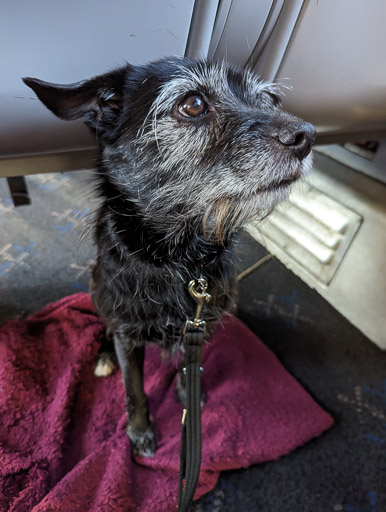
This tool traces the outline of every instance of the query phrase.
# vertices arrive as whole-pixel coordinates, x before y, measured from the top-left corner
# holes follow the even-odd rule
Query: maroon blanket
[[[93,376],[93,367],[103,326],[95,315],[88,295],[80,293],[66,298],[23,320],[10,322],[0,330],[0,511],[33,512],[175,511],[178,479],[181,406],[175,396],[176,364],[171,361],[161,364],[160,351],[155,347],[148,347],[145,368],[146,390],[157,436],[157,452],[154,458],[132,460],[129,441],[125,433],[124,389],[119,370],[104,380]],[[196,498],[213,488],[221,470],[242,467],[277,458],[320,434],[332,424],[332,420],[284,369],[273,354],[236,317],[228,317],[217,331],[204,351],[203,387],[207,392],[207,402],[202,413],[203,447],[202,470]]]

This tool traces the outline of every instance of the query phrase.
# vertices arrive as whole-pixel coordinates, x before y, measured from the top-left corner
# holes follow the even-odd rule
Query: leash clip
[[[185,335],[188,330],[196,330],[203,329],[205,332],[206,322],[207,321],[201,320],[202,311],[204,304],[209,302],[212,298],[210,294],[206,292],[208,285],[206,277],[201,277],[198,279],[194,279],[189,282],[188,287],[189,292],[191,296],[197,303],[197,307],[194,320],[187,320],[185,324],[184,333]]]

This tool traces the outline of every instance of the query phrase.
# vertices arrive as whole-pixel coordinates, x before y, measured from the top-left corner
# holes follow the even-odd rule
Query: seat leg
[[[24,176],[18,176],[16,177],[8,177],[7,180],[13,202],[15,207],[25,205],[31,204],[31,202],[28,190],[26,181]]]

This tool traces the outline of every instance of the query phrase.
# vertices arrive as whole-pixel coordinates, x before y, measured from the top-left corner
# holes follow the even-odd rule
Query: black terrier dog
[[[89,80],[67,85],[58,85],[31,78],[23,79],[53,113],[65,120],[81,118],[95,134],[99,145],[99,190],[102,201],[96,219],[97,260],[92,272],[92,297],[97,311],[103,319],[112,338],[125,383],[129,421],[127,431],[134,453],[146,456],[154,455],[156,445],[143,386],[144,347],[146,342],[158,343],[167,350],[183,349],[182,334],[186,320],[194,317],[196,306],[188,292],[186,283],[205,274],[212,299],[206,306],[205,317],[211,333],[222,315],[231,309],[234,300],[235,278],[233,251],[236,230],[251,219],[265,217],[276,204],[288,195],[291,184],[307,173],[311,165],[310,151],[315,138],[315,130],[313,126],[281,110],[277,86],[263,81],[248,70],[241,70],[222,64],[178,58],[169,58],[142,66],[129,65]],[[104,347],[95,374],[108,374],[113,364],[112,351]],[[177,394],[184,401],[184,377],[180,371]]]

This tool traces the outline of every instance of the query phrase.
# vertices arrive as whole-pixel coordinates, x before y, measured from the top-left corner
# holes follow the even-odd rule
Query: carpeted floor
[[[216,488],[196,505],[195,511],[225,512],[242,511],[283,512],[386,512],[386,355],[370,342],[316,293],[308,287],[275,259],[271,259],[241,281],[238,315],[275,353],[288,370],[335,419],[335,425],[323,435],[281,459],[244,470],[223,473]],[[90,200],[91,188],[86,182],[91,178],[87,173],[67,173],[31,176],[27,178],[33,205],[14,209],[5,180],[0,180],[0,322],[38,310],[46,304],[77,291],[88,291],[89,268],[94,253],[89,237],[80,240],[81,233],[87,232],[93,204]],[[240,242],[240,269],[247,268],[267,252],[244,234]]]

